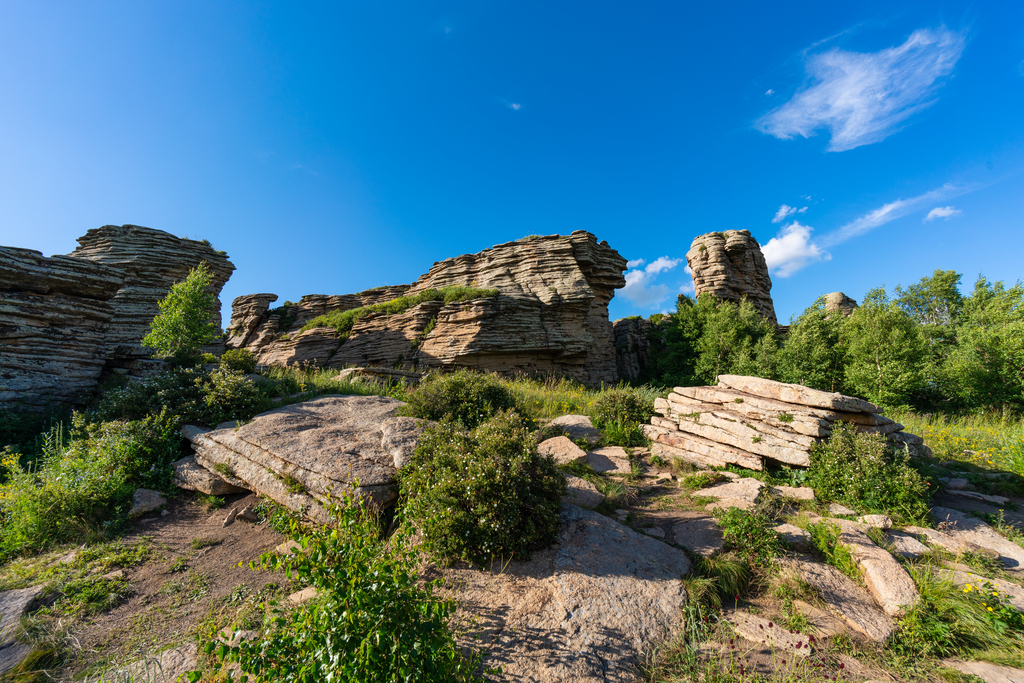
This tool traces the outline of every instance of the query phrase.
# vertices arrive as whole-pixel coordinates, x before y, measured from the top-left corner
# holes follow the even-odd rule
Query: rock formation
[[[568,236],[533,237],[439,262],[412,285],[376,289],[345,296],[305,296],[297,303],[270,310],[273,294],[251,295],[235,299],[227,346],[252,350],[263,365],[307,365],[337,368],[374,365],[431,368],[470,367],[504,373],[549,373],[567,375],[591,386],[618,381],[612,326],[606,309],[615,289],[624,286],[625,261],[617,252],[585,231],[577,231]],[[319,315],[348,310],[451,287],[497,289],[498,295],[450,303],[428,300],[394,314],[376,313],[359,318],[346,336],[329,327],[301,328]]]
[[[618,375],[620,379],[636,380],[647,371],[651,344],[649,336],[652,325],[650,320],[636,317],[616,320],[613,325],[614,342]]]
[[[152,371],[154,363],[139,345],[169,288],[203,260],[209,264],[213,276],[212,291],[216,296],[234,268],[224,255],[203,242],[180,238],[155,229],[129,225],[95,228],[78,240],[81,246],[70,255],[45,258],[38,251],[0,246],[0,408],[39,409],[52,404],[81,402],[96,385],[104,372],[137,375]]]
[[[655,441],[652,452],[669,460],[677,458],[704,466],[721,466],[732,464],[761,471],[765,458],[789,465],[808,467],[810,448],[831,436],[833,424],[840,421],[855,425],[858,431],[885,435],[891,443],[908,447],[913,454],[929,452],[920,437],[903,432],[903,426],[882,415],[878,407],[861,399],[753,377],[720,375],[718,387],[678,387],[665,399],[657,399],[655,403],[656,416],[642,429],[647,437]]]
[[[839,312],[845,317],[851,315],[858,306],[857,302],[853,298],[849,297],[842,292],[834,292],[825,295],[825,310],[828,312]]]
[[[43,257],[39,251],[0,246],[0,408],[16,407],[39,409],[51,404],[78,401],[95,386],[106,360],[106,334],[115,310],[110,302],[124,283],[125,275],[122,271],[102,264],[65,256]]]
[[[700,235],[694,239],[686,256],[694,281],[696,297],[707,291],[722,300],[738,302],[744,297],[768,320],[777,325],[777,320],[770,292],[772,285],[765,260],[758,243],[747,230],[728,230]]]
[[[125,283],[111,302],[114,309],[114,316],[107,334],[107,343],[111,348],[118,345],[138,346],[141,340],[149,331],[150,323],[159,311],[158,305],[172,285],[185,279],[191,270],[204,260],[208,263],[211,276],[211,291],[217,296],[235,268],[224,252],[215,251],[208,242],[176,237],[164,231],[132,225],[115,226],[108,225],[90,230],[78,240],[80,246],[71,253],[71,257],[118,268],[125,273]],[[215,321],[220,328],[220,302],[218,297],[214,303]]]

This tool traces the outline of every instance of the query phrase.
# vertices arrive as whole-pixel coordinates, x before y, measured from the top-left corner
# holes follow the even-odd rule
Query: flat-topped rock
[[[920,597],[912,579],[904,568],[885,550],[876,545],[855,523],[840,519],[834,521],[842,530],[838,540],[849,548],[854,559],[860,569],[867,588],[884,612],[890,616],[896,616],[916,604]]]
[[[809,550],[814,546],[809,532],[795,525],[787,523],[783,523],[775,527],[775,531],[779,536],[781,540],[789,546],[797,550],[804,551]]]
[[[723,549],[725,543],[723,535],[713,516],[697,512],[675,512],[670,514],[672,519],[671,532],[672,540],[694,554],[706,557],[714,555]]]
[[[289,508],[322,522],[326,517],[322,505],[345,491],[371,498],[381,505],[389,504],[397,495],[395,484],[396,463],[405,463],[415,446],[416,418],[401,418],[394,414],[403,403],[394,399],[378,396],[326,396],[263,413],[241,427],[206,431],[194,429],[182,431],[192,442],[197,463],[215,472],[226,481],[264,495]],[[400,425],[399,438],[388,428],[396,425]]]
[[[780,497],[792,500],[811,501],[815,501],[815,494],[813,488],[807,487],[798,487],[784,486],[783,485],[770,487],[771,492]]]
[[[947,659],[940,662],[945,666],[979,678],[986,683],[1024,683],[1024,670],[1014,668],[981,661],[967,661],[956,659]]]
[[[596,443],[600,438],[600,432],[592,423],[591,419],[585,415],[577,415],[571,414],[557,417],[549,422],[548,426],[561,429],[570,440],[585,439],[592,444]]]
[[[215,473],[197,463],[194,456],[187,456],[176,461],[171,465],[174,469],[173,482],[175,486],[187,490],[191,490],[214,496],[223,496],[241,492],[245,489],[227,482]]]
[[[559,464],[579,463],[586,462],[587,458],[587,453],[565,436],[558,436],[546,440],[540,443],[538,447],[538,452],[542,455],[550,455]]]
[[[485,665],[502,665],[504,677],[513,681],[603,683],[632,683],[638,679],[637,658],[653,644],[674,636],[683,626],[686,591],[681,579],[691,568],[684,552],[653,538],[649,538],[599,514],[564,505],[561,533],[554,548],[536,552],[531,560],[495,567],[494,574],[459,566],[445,571],[449,586],[459,587],[453,597],[460,601],[459,616],[478,620],[477,641],[467,636],[465,644],[487,650]]]
[[[751,478],[741,478],[720,483],[699,490],[698,495],[702,497],[711,497],[721,499],[740,499],[755,503],[765,485],[762,481]]]
[[[865,400],[844,395],[837,392],[826,392],[795,384],[790,384],[756,377],[733,375],[718,375],[719,385],[756,396],[781,401],[787,403],[832,410],[860,413],[881,413],[881,408]]]
[[[889,530],[884,533],[885,540],[892,545],[895,553],[908,559],[917,559],[929,551],[929,548],[918,540],[918,538],[908,533]]]
[[[586,463],[598,473],[621,475],[629,475],[632,470],[630,461],[625,450],[620,447],[604,447],[586,453]]]
[[[604,501],[605,497],[597,488],[593,483],[575,475],[566,474],[567,489],[563,499],[568,503],[587,509],[593,509],[597,507]]]

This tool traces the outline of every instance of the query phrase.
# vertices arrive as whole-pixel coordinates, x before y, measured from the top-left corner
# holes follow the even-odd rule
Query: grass
[[[1024,418],[1010,414],[992,413],[977,415],[951,416],[936,414],[918,414],[910,412],[893,414],[892,418],[905,426],[905,431],[921,436],[939,461],[950,460],[962,462],[988,470],[995,469],[1024,476]]]

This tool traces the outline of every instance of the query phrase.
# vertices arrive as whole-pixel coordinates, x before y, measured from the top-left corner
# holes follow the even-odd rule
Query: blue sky
[[[705,3],[389,2],[362,3],[156,2],[7,2],[0,3],[0,243],[66,254],[89,227],[130,222],[208,240],[228,253],[238,268],[222,298],[261,291],[292,300],[309,293],[341,293],[412,281],[438,260],[530,235],[590,230],[632,262],[629,287],[612,301],[612,318],[667,310],[690,285],[684,257],[694,236],[711,231],[748,228],[764,247],[772,267],[776,307],[783,322],[823,293],[840,290],[860,300],[872,286],[908,284],[938,268],[962,271],[967,289],[979,274],[1015,283],[1024,270],[1024,2]]]

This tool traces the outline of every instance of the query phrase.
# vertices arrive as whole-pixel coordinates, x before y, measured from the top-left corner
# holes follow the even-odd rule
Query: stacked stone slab
[[[664,458],[677,458],[703,466],[723,466],[731,464],[755,470],[762,470],[766,460],[793,466],[808,467],[811,447],[829,438],[835,423],[843,422],[854,425],[859,432],[882,434],[893,444],[907,447],[913,455],[928,454],[921,437],[903,432],[903,426],[882,415],[879,407],[862,399],[754,377],[721,375],[717,386],[678,387],[665,399],[657,399],[655,403],[656,416],[643,429],[646,436],[654,441],[652,452]]]
[[[273,294],[251,295],[234,300],[228,347],[251,349],[263,365],[309,365],[321,367],[380,366],[427,369],[467,367],[502,373],[547,373],[567,375],[591,386],[618,381],[613,329],[608,317],[608,304],[617,288],[623,287],[626,262],[613,248],[583,230],[567,236],[556,235],[528,238],[438,262],[412,285],[382,288],[344,296],[307,295],[296,304],[270,310]],[[498,290],[498,296],[447,304],[430,300],[397,314],[378,313],[359,318],[346,337],[325,326],[301,330],[312,319],[326,313],[349,310],[420,293],[425,290],[459,286]]]
[[[772,285],[767,266],[759,244],[748,230],[728,230],[700,235],[694,239],[686,256],[694,280],[695,297],[707,292],[722,300],[737,302],[745,298],[768,320],[777,325],[777,320],[770,292]]]

